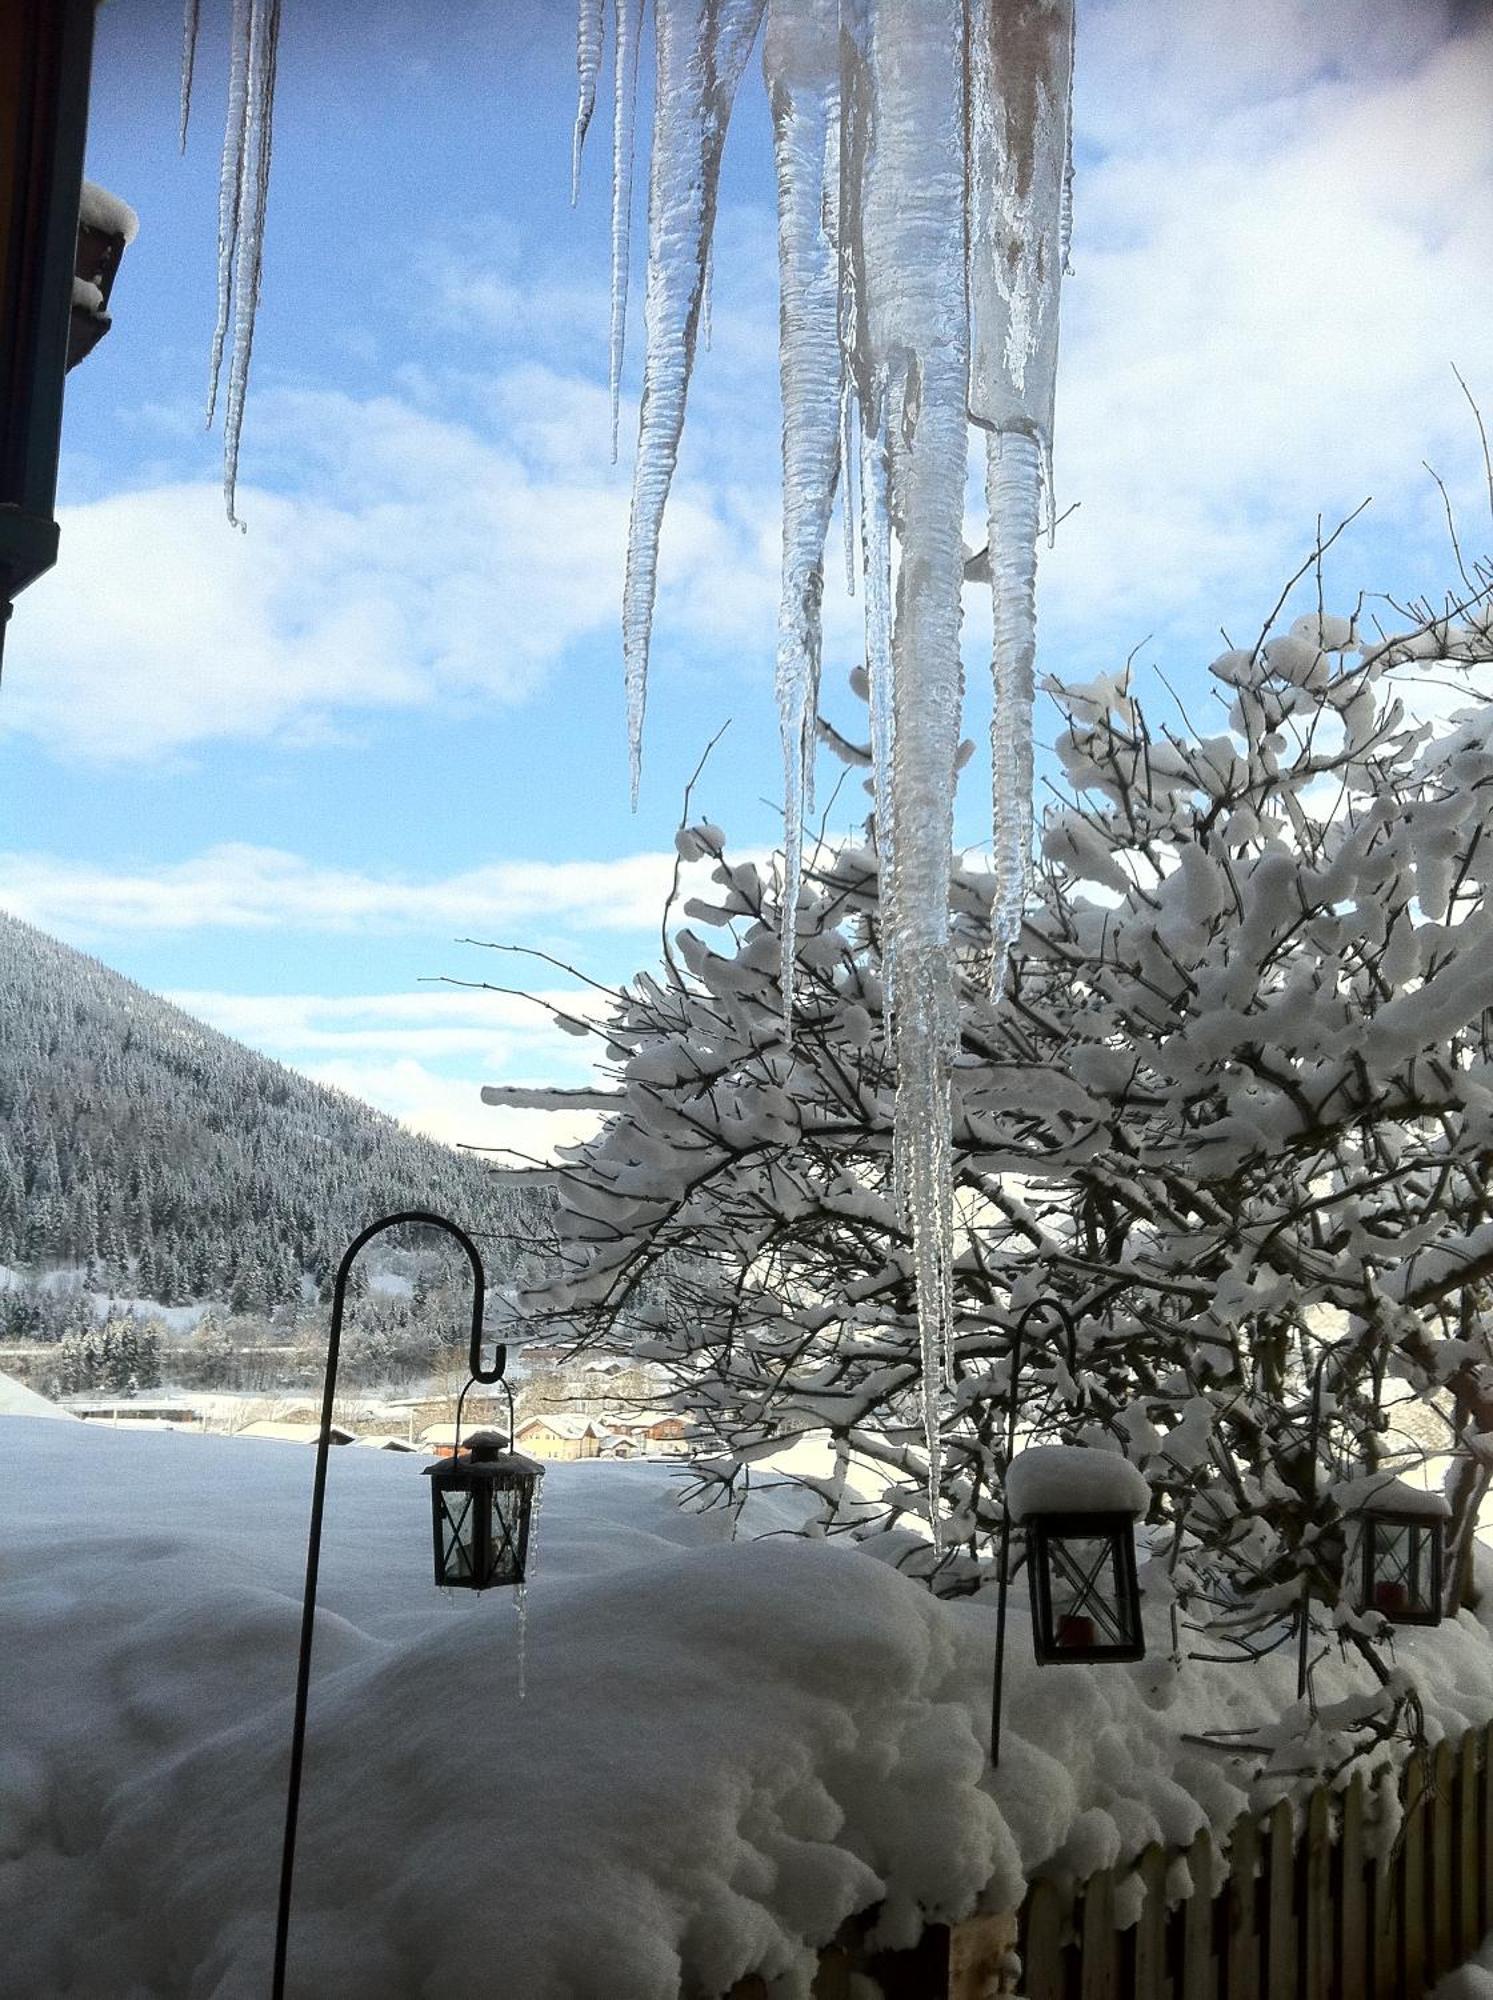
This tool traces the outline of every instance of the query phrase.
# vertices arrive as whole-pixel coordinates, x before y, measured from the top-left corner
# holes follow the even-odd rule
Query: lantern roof
[[[439,1459],[423,1468],[427,1475],[440,1475],[447,1480],[458,1480],[474,1465],[486,1470],[522,1473],[538,1478],[543,1475],[545,1468],[541,1462],[524,1454],[506,1450],[507,1440],[503,1433],[493,1431],[477,1431],[469,1435],[457,1455]]]
[[[1115,1452],[1089,1447],[1057,1444],[1029,1448],[1014,1457],[1005,1480],[1006,1501],[1013,1519],[1020,1521],[1037,1514],[1114,1512],[1143,1517],[1150,1505],[1150,1487],[1138,1468]]]
[[[1388,1515],[1427,1520],[1448,1519],[1451,1512],[1450,1504],[1442,1490],[1421,1488],[1386,1472],[1374,1470],[1337,1483],[1332,1490],[1332,1497],[1344,1513],[1374,1512]]]

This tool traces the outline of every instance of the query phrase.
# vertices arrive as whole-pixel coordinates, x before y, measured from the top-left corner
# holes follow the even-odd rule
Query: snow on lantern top
[[[1005,1481],[1007,1505],[1014,1520],[1023,1522],[1037,1515],[1115,1513],[1143,1517],[1150,1507],[1150,1489],[1142,1473],[1132,1464],[1114,1452],[1088,1447],[1055,1444],[1030,1448],[1014,1457]]]
[[[1395,1476],[1375,1471],[1339,1482],[1331,1489],[1331,1497],[1344,1514],[1374,1513],[1426,1521],[1448,1519],[1452,1510],[1444,1493],[1415,1486]]]

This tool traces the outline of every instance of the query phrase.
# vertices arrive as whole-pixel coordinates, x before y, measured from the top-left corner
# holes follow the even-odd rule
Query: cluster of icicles
[[[632,790],[637,791],[660,530],[677,459],[694,356],[706,315],[719,171],[733,101],[760,33],[772,115],[778,200],[783,441],[783,576],[776,672],[785,772],[783,1009],[790,1020],[804,817],[812,809],[825,551],[837,491],[846,525],[847,570],[862,577],[879,840],[886,891],[886,986],[897,1054],[896,1182],[914,1237],[932,1520],[937,1534],[939,1382],[951,1376],[953,1223],[949,1144],[949,1069],[958,1029],[947,903],[961,706],[961,589],[968,576],[988,575],[993,597],[994,971],[998,983],[1020,924],[1030,853],[1035,558],[1041,512],[1052,522],[1051,446],[1060,287],[1069,231],[1073,0],[653,0],[655,75],[649,193],[644,375],[623,608]],[[280,0],[233,0],[228,111],[220,181],[218,312],[208,406],[212,417],[226,342],[225,491],[234,518],[238,449],[260,279]],[[647,0],[612,0],[612,271],[610,365],[615,452],[629,273],[635,116]],[[607,49],[605,0],[579,0],[575,184]],[[970,559],[961,535],[971,423],[985,435],[989,557]],[[201,0],[185,0],[181,121],[185,141]]]
[[[897,1055],[896,1183],[912,1234],[922,1352],[930,1514],[937,1535],[939,1383],[951,1378],[953,1223],[949,1141],[949,1067],[959,1032],[947,909],[962,698],[961,591],[967,575],[988,574],[993,594],[994,980],[1020,927],[1030,852],[1035,561],[1040,513],[1052,521],[1051,449],[1060,281],[1068,250],[1073,0],[654,0],[655,80],[649,195],[645,361],[623,612],[632,785],[636,797],[660,529],[680,445],[688,386],[707,300],[720,163],[732,102],[760,30],[773,127],[778,205],[783,463],[783,566],[776,677],[785,773],[782,992],[790,1018],[804,818],[812,809],[825,553],[838,489],[851,587],[861,571],[887,947],[886,981]],[[645,0],[614,0],[611,366],[614,439],[625,327],[638,62]],[[579,0],[576,178],[606,54],[604,0]],[[971,422],[985,435],[989,557],[970,560],[961,535]]]

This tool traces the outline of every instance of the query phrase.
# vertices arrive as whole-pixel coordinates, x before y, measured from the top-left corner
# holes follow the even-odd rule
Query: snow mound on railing
[[[719,1993],[753,1969],[806,1997],[817,1954],[847,1916],[880,1907],[883,1942],[908,1944],[926,1920],[1014,1902],[1038,1865],[1077,1875],[1230,1821],[1249,1803],[1237,1769],[1185,1739],[1206,1727],[1278,1728],[1292,1697],[1290,1660],[1257,1668],[1035,1669],[1020,1592],[1013,1594],[1003,1763],[993,1798],[983,1752],[995,1621],[989,1603],[943,1604],[863,1552],[786,1535],[731,1543],[719,1519],[680,1514],[667,1466],[596,1463],[548,1468],[527,1618],[527,1698],[519,1700],[517,1607],[501,1593],[449,1602],[430,1582],[428,1500],[419,1457],[333,1452],[294,1907],[291,1993],[323,2000],[487,2000],[497,1990],[545,2000],[603,1991],[613,2000]],[[5,1660],[5,1732],[0,1744],[0,1916],[9,1991],[236,2000],[267,1991],[312,1455],[283,1444],[173,1433],[159,1438],[15,1418],[0,1436],[0,1657]],[[1402,1645],[1401,1659],[1437,1660],[1447,1693],[1426,1703],[1438,1734],[1493,1714],[1493,1648],[1467,1617]],[[1319,1697],[1337,1700],[1358,1681],[1330,1664],[1319,1675]],[[757,1527],[789,1525],[768,1497]]]

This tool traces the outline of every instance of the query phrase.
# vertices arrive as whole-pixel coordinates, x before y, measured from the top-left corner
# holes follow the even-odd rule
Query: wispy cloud
[[[248,930],[481,932],[496,935],[536,916],[563,930],[656,931],[673,874],[674,856],[660,851],[608,861],[502,861],[433,879],[383,875],[320,865],[294,853],[253,845],[223,844],[184,861],[127,868],[23,852],[0,855],[0,905],[18,917],[72,936],[144,931],[173,932],[210,927]]]
[[[309,1076],[373,1104],[412,1128],[452,1144],[509,1150],[538,1159],[595,1129],[595,1114],[493,1109],[480,1101],[484,1083],[591,1082],[594,1044],[555,1027],[546,1000],[575,1018],[595,1018],[605,1005],[601,996],[586,990],[537,989],[532,997],[434,985],[420,992],[345,995],[240,993],[193,989],[172,991],[165,996],[198,1019]]]
[[[1044,633],[1064,653],[1124,650],[1145,632],[1203,634],[1249,610],[1261,614],[1311,539],[1319,510],[1331,517],[1375,497],[1345,568],[1380,561],[1400,574],[1364,580],[1401,587],[1417,562],[1449,561],[1439,497],[1421,462],[1436,464],[1481,540],[1487,539],[1486,501],[1477,431],[1451,371],[1455,362],[1485,405],[1493,401],[1493,323],[1483,308],[1493,213],[1493,18],[1486,7],[1456,8],[1429,0],[1268,0],[1244,10],[1223,0],[1108,1],[1085,14],[1079,92],[1080,169],[1072,276],[1065,291],[1058,450],[1060,500],[1083,502],[1042,571]]]
[[[608,471],[605,399],[594,384],[535,361],[487,378],[477,395],[466,381],[363,400],[332,390],[268,393],[255,403],[256,464],[274,485],[241,492],[247,535],[227,530],[218,489],[205,483],[153,484],[65,508],[59,566],[28,593],[25,646],[12,648],[0,725],[65,753],[102,761],[156,757],[214,739],[311,739],[381,712],[514,704],[531,696],[571,647],[616,633],[628,486]],[[760,534],[774,504],[768,492],[747,497],[696,478],[683,481],[662,550],[662,597],[673,632],[708,652],[772,630],[772,557]],[[454,418],[431,406],[443,396],[462,412]]]

